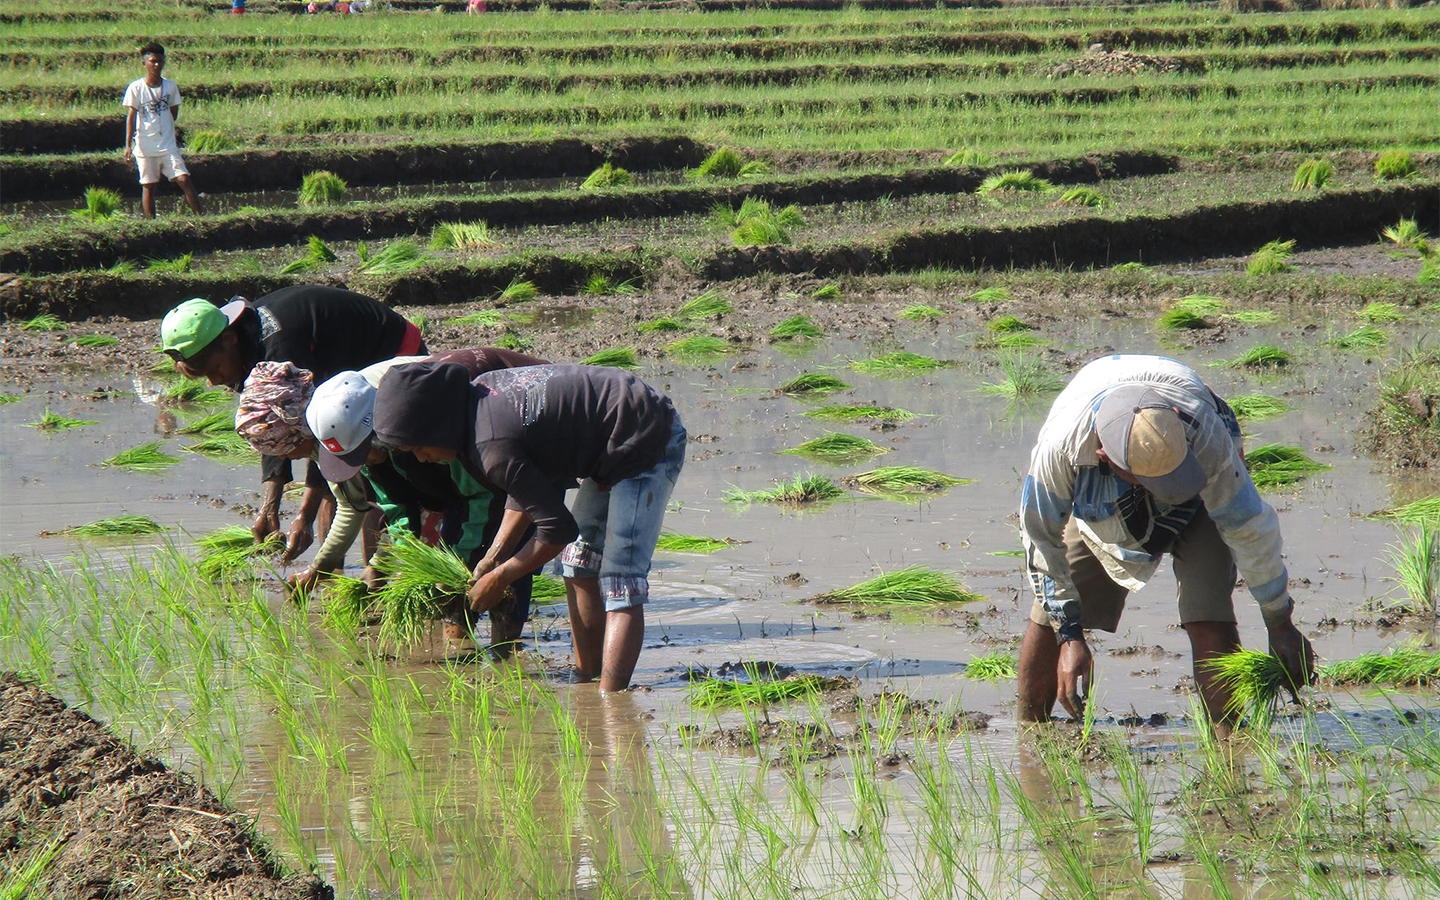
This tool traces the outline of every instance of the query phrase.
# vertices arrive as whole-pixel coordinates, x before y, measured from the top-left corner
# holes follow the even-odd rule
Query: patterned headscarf
[[[288,362],[263,361],[257,363],[245,381],[235,418],[237,432],[257,451],[264,455],[282,457],[294,452],[304,440],[313,437],[303,416],[314,391],[313,374]]]

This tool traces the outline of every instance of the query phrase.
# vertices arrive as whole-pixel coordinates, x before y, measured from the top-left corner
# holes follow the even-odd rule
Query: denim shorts
[[[563,575],[567,578],[599,578],[607,612],[643,605],[648,597],[648,577],[665,510],[684,463],[688,435],[676,413],[663,458],[648,470],[614,485],[606,492],[590,478],[582,483],[570,509],[579,527],[579,537],[565,548],[561,558]]]

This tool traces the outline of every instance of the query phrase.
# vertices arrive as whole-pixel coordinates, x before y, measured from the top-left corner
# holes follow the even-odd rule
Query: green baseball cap
[[[206,347],[233,322],[243,308],[243,304],[230,303],[223,309],[202,298],[192,298],[175,307],[166,314],[162,322],[162,350],[167,353],[178,354],[183,359],[189,359]],[[239,307],[232,314],[231,307]]]

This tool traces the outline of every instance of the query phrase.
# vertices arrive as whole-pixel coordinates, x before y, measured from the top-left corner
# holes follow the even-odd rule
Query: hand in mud
[[[1084,690],[1080,687],[1083,678],[1086,691],[1092,681],[1093,671],[1093,657],[1087,643],[1082,639],[1068,641],[1061,646],[1057,670],[1058,683],[1057,690],[1057,699],[1070,715],[1077,720],[1082,718],[1086,700]]]
[[[1315,682],[1315,655],[1310,641],[1288,619],[1272,625],[1268,628],[1270,651],[1283,665],[1289,680],[1285,686],[1291,694],[1292,698],[1298,701],[1298,688]]]
[[[314,589],[321,577],[321,573],[313,568],[308,568],[290,576],[287,580],[288,587],[292,594],[303,592],[308,592]]]
[[[479,614],[487,611],[496,605],[503,599],[505,591],[509,584],[501,579],[498,573],[492,571],[484,574],[473,584],[468,594],[469,607]]]
[[[385,583],[385,576],[376,568],[372,564],[364,568],[361,575],[361,580],[364,581],[370,591],[376,592],[382,589]]]
[[[314,534],[312,525],[301,517],[297,517],[290,528],[287,536],[285,552],[281,562],[289,564],[313,544]]]
[[[266,539],[280,531],[279,509],[283,492],[284,484],[277,480],[268,480],[263,483],[260,500],[260,510],[252,529],[252,536],[257,543],[263,543]]]

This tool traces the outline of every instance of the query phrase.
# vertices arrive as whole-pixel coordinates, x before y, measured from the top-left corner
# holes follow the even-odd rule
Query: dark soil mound
[[[60,899],[99,898],[253,898],[257,900],[333,900],[333,890],[315,876],[286,876],[247,828],[247,821],[187,775],[171,771],[157,760],[140,756],[93,719],[11,674],[0,675],[0,869],[23,864],[37,848],[57,841],[59,852],[31,886],[32,896]]]

